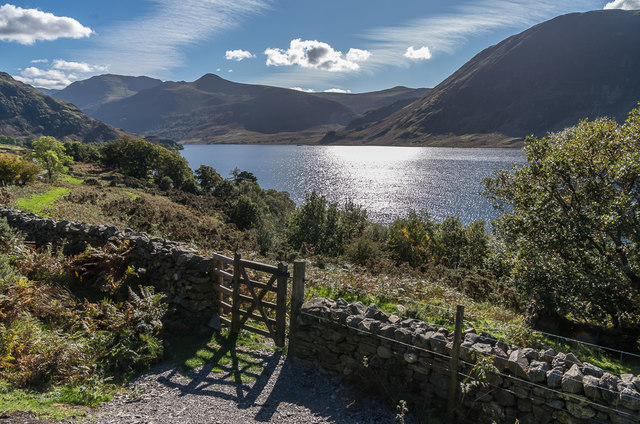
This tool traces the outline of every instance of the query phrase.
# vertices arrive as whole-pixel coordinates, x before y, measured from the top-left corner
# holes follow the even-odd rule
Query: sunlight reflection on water
[[[349,199],[367,209],[372,220],[386,224],[401,216],[405,216],[409,210],[426,210],[439,221],[450,215],[459,215],[465,224],[479,218],[489,220],[496,215],[489,202],[478,193],[483,190],[482,179],[493,174],[496,170],[509,168],[513,163],[524,163],[524,153],[518,149],[465,149],[414,147],[342,146],[267,146],[245,145],[185,145],[182,153],[194,170],[202,164],[213,166],[224,178],[236,167],[253,173],[262,187],[288,191],[297,205],[304,201],[305,194],[315,190],[331,201],[342,203]]]

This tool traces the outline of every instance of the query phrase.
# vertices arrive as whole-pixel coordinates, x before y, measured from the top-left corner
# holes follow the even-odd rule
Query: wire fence
[[[612,389],[598,385],[594,390],[594,399],[589,398],[586,393],[582,396],[553,388],[546,385],[539,384],[502,371],[495,367],[496,359],[503,362],[508,358],[488,352],[478,356],[478,362],[470,362],[460,358],[460,363],[468,372],[460,371],[459,367],[456,371],[457,376],[464,383],[471,381],[477,382],[480,386],[485,388],[485,392],[490,388],[508,393],[520,399],[523,394],[494,383],[477,367],[483,367],[485,372],[487,371],[486,362],[481,362],[489,360],[491,365],[488,372],[499,378],[509,380],[514,384],[540,390],[551,395],[543,398],[555,398],[574,402],[579,405],[591,407],[597,411],[607,412],[611,417],[627,418],[631,422],[640,422],[640,411],[632,412],[620,409],[619,400],[620,393],[617,388]],[[370,337],[374,337],[380,341],[399,346],[410,352],[422,352],[436,358],[442,359],[449,364],[453,356],[423,347],[407,343],[388,337],[338,322],[332,319],[302,311],[301,315],[352,331]],[[443,367],[432,362],[427,362],[429,368],[451,373],[450,367]],[[614,400],[614,407],[598,401],[598,396]],[[599,423],[609,422],[598,419],[595,413],[590,417],[588,422]],[[583,383],[582,379],[573,378],[564,374],[563,379]],[[593,347],[607,349],[606,347],[595,345],[589,345]],[[628,353],[635,357],[639,355]]]
[[[530,328],[507,323],[488,322],[484,317],[471,314],[466,314],[469,319],[465,319],[463,329],[473,328],[479,331],[487,332],[512,344],[519,344],[523,347],[544,348],[553,348],[556,352],[569,350],[584,361],[594,361],[596,365],[617,376],[630,372],[638,373],[640,369],[640,354],[621,350],[574,338],[559,335]],[[420,302],[410,299],[403,299],[403,303],[414,305],[416,309],[421,309],[426,312],[433,310],[438,312],[436,323],[441,324],[444,319],[450,327],[455,324],[455,309]]]

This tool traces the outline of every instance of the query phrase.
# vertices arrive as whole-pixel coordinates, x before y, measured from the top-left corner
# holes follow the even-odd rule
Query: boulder
[[[600,392],[601,398],[610,403],[618,399],[619,398],[618,389],[619,378],[611,373],[605,372],[600,379],[598,384]]]
[[[535,360],[530,363],[530,366],[528,372],[528,377],[529,381],[536,383],[542,383],[546,381],[547,376],[547,372],[550,368],[549,362],[535,361]]]
[[[589,363],[585,362],[582,367],[582,371],[585,376],[593,376],[599,379],[603,375],[604,371],[600,368],[596,366]]]
[[[640,393],[633,389],[629,388],[625,388],[620,391],[620,401],[621,405],[627,408],[635,411],[640,410]]]
[[[567,372],[565,372],[562,378],[561,383],[562,391],[570,393],[579,393],[583,391],[583,375],[578,365],[574,364]]]
[[[526,357],[524,350],[518,349],[520,350],[514,350],[509,357],[507,365],[508,369],[515,375],[521,378],[528,378],[528,372],[529,362]]]

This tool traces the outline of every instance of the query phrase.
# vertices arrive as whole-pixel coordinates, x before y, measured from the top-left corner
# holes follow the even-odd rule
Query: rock
[[[585,396],[591,400],[598,400],[601,398],[599,389],[598,388],[599,378],[592,375],[584,375],[583,380],[583,387]]]
[[[552,361],[556,355],[556,352],[552,349],[546,349],[539,354],[539,358],[543,361],[549,362],[553,362]]]
[[[512,394],[504,390],[496,390],[494,394],[494,396],[499,405],[504,406],[514,406],[516,403],[516,397]]]
[[[365,319],[362,315],[350,315],[346,320],[346,325],[353,328],[358,328],[359,324]]]
[[[536,383],[542,383],[546,381],[547,376],[547,372],[550,368],[549,362],[532,361],[529,368],[528,373],[528,377],[529,381]]]
[[[524,355],[529,362],[533,361],[538,359],[538,352],[535,350],[531,348],[523,348],[521,350]]]
[[[443,355],[446,351],[446,342],[447,344],[446,338],[442,333],[438,332],[439,333],[434,333],[430,340],[431,349],[435,352],[438,353],[443,353]]]
[[[464,341],[467,342],[474,344],[478,343],[481,336],[475,333],[475,332],[473,333],[468,333],[464,335]]]
[[[565,361],[566,356],[564,353],[560,352],[554,358],[551,363],[553,369],[554,368],[560,368],[564,372],[567,368],[566,363],[566,359]]]
[[[392,314],[388,319],[389,323],[394,324],[396,324],[402,321],[402,318],[394,314]]]
[[[355,302],[348,305],[348,308],[352,314],[353,315],[364,315],[366,309],[363,303],[361,302]]]
[[[583,375],[578,365],[575,364],[563,375],[561,383],[562,391],[570,393],[579,393],[583,391]]]
[[[629,388],[625,388],[620,391],[620,402],[623,406],[627,408],[635,411],[640,410],[640,393],[633,389]]]
[[[404,359],[407,363],[412,364],[416,363],[418,359],[418,356],[414,353],[405,353],[404,355]]]
[[[618,399],[619,397],[617,386],[620,381],[618,377],[606,371],[600,379],[598,384],[601,397],[606,401],[610,403]]]
[[[528,372],[529,362],[527,359],[523,350],[514,350],[509,357],[507,365],[508,369],[515,375],[522,378],[528,378]]]
[[[394,339],[400,342],[408,344],[411,343],[412,336],[412,332],[409,329],[405,328],[398,328],[394,333]]]
[[[640,391],[640,376],[637,376],[632,379],[632,383],[633,383],[636,389],[636,390]]]
[[[405,306],[403,305],[398,304],[396,307],[397,310],[399,315],[403,316],[406,315],[407,310]]]
[[[387,347],[385,346],[378,346],[376,352],[379,358],[384,359],[388,359],[392,357],[393,355],[393,351]]]
[[[585,376],[593,376],[599,379],[603,375],[604,371],[600,368],[596,366],[589,363],[585,362],[582,367],[582,371]]]
[[[596,411],[587,405],[585,404],[579,403],[572,401],[567,401],[566,406],[567,410],[572,416],[582,420],[590,419],[596,416]]]
[[[582,362],[572,353],[567,353],[565,356],[565,360],[567,364],[568,368],[569,367],[575,364],[581,367],[583,366]]]
[[[562,377],[563,377],[563,373],[561,368],[555,368],[547,372],[547,385],[551,388],[557,388],[561,387]]]

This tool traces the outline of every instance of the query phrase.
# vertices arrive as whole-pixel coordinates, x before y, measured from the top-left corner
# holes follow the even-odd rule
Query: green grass
[[[129,191],[124,190],[124,193],[131,197],[132,200],[135,200],[140,196]]]
[[[71,175],[64,175],[59,178],[60,181],[64,181],[69,183],[73,185],[78,185],[82,184],[84,180],[70,176]]]
[[[86,416],[87,412],[86,408],[74,407],[67,405],[62,405],[59,391],[51,391],[42,393],[11,388],[7,383],[0,381],[0,411],[32,411],[41,419],[58,421],[75,417],[78,418]]]
[[[175,343],[171,343],[170,355],[174,356],[173,362],[180,366],[185,370],[195,370],[206,365],[210,366],[210,372],[217,373],[228,373],[230,377],[246,383],[256,380],[264,369],[264,360],[251,351],[270,349],[276,349],[266,344],[266,339],[258,335],[243,330],[235,340],[229,330],[224,329],[220,334],[215,333],[209,337],[192,337],[187,340],[183,337],[177,338]]]
[[[0,152],[9,152],[14,153],[23,151],[27,150],[24,147],[12,145],[2,144],[0,144]]]
[[[55,187],[44,193],[26,198],[21,198],[16,201],[16,205],[20,208],[37,214],[42,215],[44,210],[52,204],[58,199],[70,193],[71,190],[65,187]]]

